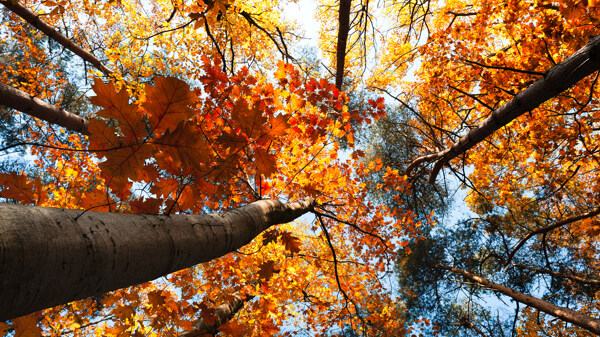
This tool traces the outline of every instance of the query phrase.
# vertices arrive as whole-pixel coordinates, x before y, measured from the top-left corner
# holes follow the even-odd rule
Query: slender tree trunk
[[[338,32],[336,57],[337,61],[336,66],[336,86],[340,91],[343,83],[344,73],[345,61],[347,45],[347,41],[349,32],[349,26],[351,7],[351,0],[339,0],[339,6],[338,19],[339,23]]]
[[[434,268],[446,270],[458,275],[460,275],[483,286],[510,297],[514,300],[546,313],[552,316],[573,324],[596,334],[600,334],[600,320],[580,313],[568,308],[557,306],[541,299],[525,294],[508,287],[496,283],[461,269],[453,267],[441,265],[435,265]]]
[[[406,170],[408,175],[418,165],[424,162],[436,162],[431,172],[430,182],[434,181],[440,169],[451,160],[462,154],[510,122],[523,114],[532,110],[575,84],[582,79],[600,69],[600,36],[596,36],[587,44],[567,59],[549,69],[544,76],[529,87],[516,95],[513,99],[492,112],[490,116],[469,132],[450,147],[440,152],[418,158],[411,163]]]
[[[36,15],[23,6],[18,3],[18,1],[10,0],[0,0],[0,3],[4,5],[8,9],[45,34],[60,44],[67,49],[79,56],[84,60],[90,63],[104,74],[108,76],[111,74],[111,70],[106,67],[102,62],[93,55],[80,47],[68,38],[57,31],[52,27],[43,21]]]
[[[263,200],[220,214],[192,215],[171,215],[121,214],[0,204],[0,321],[20,316],[42,309],[148,281],[169,273],[220,257],[245,245],[262,232],[272,226],[289,222],[312,210],[315,200],[308,199],[302,202],[285,205],[278,201]]]
[[[60,126],[62,126],[69,130],[84,134],[88,134],[88,120],[82,117],[66,111],[54,105],[45,102],[22,91],[0,82],[0,104]]]

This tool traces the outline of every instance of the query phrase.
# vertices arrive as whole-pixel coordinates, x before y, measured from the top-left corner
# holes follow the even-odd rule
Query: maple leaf
[[[38,327],[39,315],[38,313],[33,313],[28,315],[17,318],[13,320],[14,337],[36,337],[42,335],[42,328]]]
[[[162,199],[152,198],[141,198],[130,201],[130,205],[134,213],[141,214],[141,213],[148,214],[158,214],[161,206],[163,202]]]
[[[145,125],[142,114],[138,112],[138,107],[129,103],[129,95],[124,89],[117,93],[115,86],[112,82],[104,83],[100,79],[96,78],[92,87],[96,95],[89,98],[91,103],[104,108],[97,113],[98,116],[117,120],[120,128],[123,133],[128,140],[136,139],[145,136]],[[90,131],[93,136],[93,132]]]
[[[289,132],[289,128],[290,126],[288,122],[288,118],[284,115],[279,115],[276,117],[271,117],[269,118],[269,122],[271,126],[271,128],[268,132],[268,133],[270,137],[277,136],[282,136]]]
[[[269,280],[275,272],[275,261],[269,261],[262,263],[259,267],[259,269],[258,274],[261,279],[265,280]]]
[[[269,230],[263,233],[263,245],[267,245],[272,242],[276,242],[280,234],[278,230],[276,229],[272,229],[274,230]]]
[[[194,169],[199,172],[202,171],[203,165],[210,161],[210,150],[204,139],[200,129],[196,127],[193,123],[187,122],[181,122],[173,132],[167,130],[165,134],[157,140],[152,143],[160,146],[164,149],[155,156],[159,162],[172,162],[165,165],[168,167],[178,167],[187,170]]]
[[[13,199],[22,203],[28,204],[35,203],[37,199],[33,190],[35,185],[39,193],[41,186],[38,178],[33,182],[28,179],[27,175],[23,174],[18,174],[14,171],[9,174],[5,173],[0,173],[0,186],[4,188],[0,193],[1,198]]]
[[[285,232],[281,232],[281,241],[284,245],[286,250],[293,254],[299,253],[300,251],[301,242],[300,239],[292,235],[290,232],[284,231]]]
[[[254,162],[258,170],[258,173],[263,175],[268,178],[277,172],[277,163],[275,155],[272,154],[265,150],[261,148],[256,148],[254,151]]]
[[[240,99],[235,102],[234,107],[231,113],[233,121],[236,121],[245,134],[250,138],[254,138],[266,133],[267,131],[266,126],[268,119],[263,116],[259,106],[255,106],[249,107],[247,101],[243,99]]]
[[[118,178],[130,178],[136,182],[140,169],[143,167],[145,160],[150,158],[153,154],[152,149],[145,142],[138,143],[136,142],[130,143],[123,137],[118,136],[115,129],[108,126],[105,120],[92,119],[89,124],[89,130],[93,133],[90,137],[90,142],[91,146],[95,146],[98,154],[103,156],[107,159],[99,164],[100,168],[110,176]],[[111,150],[109,151],[101,151],[103,150]]]
[[[192,116],[194,112],[191,107],[195,104],[197,97],[190,89],[189,85],[183,81],[173,77],[157,77],[154,79],[155,85],[146,84],[146,102],[143,103],[143,107],[148,111],[148,119],[152,130],[157,134],[162,134],[168,129],[177,126],[181,121],[186,120]]]
[[[156,307],[165,304],[165,299],[167,298],[163,295],[161,290],[153,290],[155,291],[150,291],[148,294],[148,303]]]

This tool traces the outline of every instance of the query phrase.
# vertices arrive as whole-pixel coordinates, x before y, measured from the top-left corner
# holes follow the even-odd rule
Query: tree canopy
[[[2,292],[0,336],[74,335],[137,336],[393,335],[574,336],[600,334],[598,241],[600,205],[597,83],[600,53],[600,8],[592,1],[569,0],[437,1],[318,1],[313,19],[320,28],[316,37],[304,37],[303,22],[289,13],[289,7],[307,5],[297,1],[174,0],[142,1],[0,0],[0,140],[0,288]],[[306,49],[306,38],[314,38],[315,47]]]

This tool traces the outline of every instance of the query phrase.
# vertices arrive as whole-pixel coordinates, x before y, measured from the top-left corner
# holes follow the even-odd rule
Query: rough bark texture
[[[263,200],[220,214],[192,215],[151,215],[106,213],[0,204],[0,317],[0,321],[20,316],[42,309],[148,281],[169,273],[220,257],[245,245],[263,231],[274,225],[289,222],[313,209],[314,200],[310,200],[286,205],[274,200]]]
[[[90,53],[84,50],[69,39],[44,22],[36,15],[20,4],[16,1],[8,0],[0,0],[3,5],[11,11],[19,16],[45,34],[60,44],[67,49],[79,56],[84,60],[90,63],[104,74],[108,76],[111,74],[111,70],[106,67],[100,60]]]
[[[69,130],[84,134],[88,134],[88,121],[84,118],[66,111],[54,105],[45,102],[27,93],[0,82],[0,104],[30,115],[44,120],[54,124],[62,126]]]
[[[436,161],[430,176],[430,182],[434,181],[440,169],[451,160],[462,154],[499,129],[523,114],[532,110],[575,84],[582,79],[600,69],[600,36],[595,36],[590,42],[567,59],[549,69],[544,76],[525,90],[516,95],[513,99],[492,112],[490,116],[447,149],[434,154],[421,157],[412,162],[407,169],[407,175],[418,165],[424,162]]]
[[[336,59],[337,59],[336,70],[336,87],[341,91],[343,82],[347,42],[349,31],[349,26],[351,6],[351,0],[339,0],[339,19],[338,33]]]
[[[600,334],[600,320],[580,313],[568,308],[557,306],[541,299],[525,294],[508,287],[498,284],[479,276],[473,274],[461,269],[442,265],[437,265],[433,268],[447,270],[457,275],[460,275],[485,287],[501,293],[512,298],[516,301],[524,304],[546,313],[552,316],[573,324],[596,334]]]

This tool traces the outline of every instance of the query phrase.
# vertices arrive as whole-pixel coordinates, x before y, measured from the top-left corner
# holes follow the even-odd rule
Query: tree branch
[[[565,219],[556,223],[533,231],[527,234],[515,247],[510,253],[508,257],[505,262],[505,266],[509,264],[519,249],[530,239],[534,236],[540,234],[547,233],[555,229],[577,221],[592,217],[600,214],[600,206],[592,211],[576,216]]]
[[[557,306],[541,299],[525,294],[500,284],[495,283],[489,280],[458,268],[441,265],[434,265],[433,268],[450,271],[454,274],[462,276],[483,286],[496,292],[499,292],[519,302],[534,308],[538,310],[592,332],[596,334],[600,334],[600,320],[580,313],[569,308]]]
[[[113,72],[105,66],[102,62],[93,55],[80,47],[40,19],[39,17],[17,2],[9,0],[0,0],[0,2],[8,9],[22,18],[27,22],[54,40],[67,49],[71,51],[86,61],[90,63],[104,74],[108,76]]]
[[[83,134],[88,134],[88,120],[78,115],[66,111],[54,105],[45,102],[27,93],[0,82],[0,104],[12,108],[16,110],[58,125],[62,126],[69,130]]]
[[[469,132],[450,147],[442,151],[415,159],[408,167],[406,171],[407,175],[418,165],[424,162],[435,162],[429,178],[430,182],[434,182],[441,168],[451,160],[462,154],[498,130],[523,114],[532,110],[575,84],[582,79],[596,71],[600,68],[600,35],[591,39],[589,43],[564,61],[550,68],[543,77],[525,90],[516,95],[513,99],[492,112],[490,116]]]

